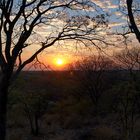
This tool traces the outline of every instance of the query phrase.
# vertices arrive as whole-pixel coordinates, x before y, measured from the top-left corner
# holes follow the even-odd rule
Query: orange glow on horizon
[[[52,64],[53,68],[59,70],[63,70],[66,66],[68,64],[68,60],[64,57],[60,56],[62,57],[59,56],[56,56],[53,60]]]

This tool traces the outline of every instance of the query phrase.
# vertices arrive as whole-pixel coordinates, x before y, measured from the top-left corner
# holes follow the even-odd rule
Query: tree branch
[[[132,8],[133,0],[127,0],[127,5],[128,15],[130,23],[130,28],[133,33],[135,33],[137,39],[140,43],[140,32],[135,21],[134,16],[132,10]]]

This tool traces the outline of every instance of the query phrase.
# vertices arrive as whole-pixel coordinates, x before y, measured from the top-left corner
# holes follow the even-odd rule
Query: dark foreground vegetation
[[[84,73],[81,71],[62,71],[50,72],[52,71],[44,72],[22,72],[14,85],[10,89],[9,99],[8,106],[7,139],[10,140],[130,140],[128,139],[139,140],[140,138],[140,117],[139,119],[140,111],[140,87],[139,89],[140,81],[140,71],[133,71],[133,76],[127,71],[113,71],[105,71],[104,74],[100,80],[99,84],[97,84],[97,78],[94,72],[90,72],[90,76],[87,81],[82,77]],[[96,80],[96,89],[94,85]]]

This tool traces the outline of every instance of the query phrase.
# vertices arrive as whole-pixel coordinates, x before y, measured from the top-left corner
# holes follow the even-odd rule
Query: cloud
[[[113,9],[118,8],[118,4],[116,2],[115,4],[113,0],[104,0],[106,1],[102,0],[94,0],[93,2],[100,7],[104,9]]]
[[[110,22],[108,26],[111,28],[113,27],[125,25],[125,23],[123,22],[112,22],[111,24]]]

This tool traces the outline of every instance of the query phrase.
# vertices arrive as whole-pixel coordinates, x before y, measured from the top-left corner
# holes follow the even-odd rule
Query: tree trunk
[[[131,27],[130,25],[130,29],[131,29],[134,34],[135,32],[136,37],[140,44],[140,32],[135,20],[135,16],[134,18],[132,7],[134,6],[132,6],[133,4],[133,0],[128,0],[126,1],[127,5],[128,15]]]
[[[39,122],[37,115],[35,115],[35,121],[34,119],[35,123],[35,136],[38,136],[39,132],[39,124],[38,120]]]
[[[24,110],[26,115],[29,122],[30,128],[30,133],[34,135],[34,128],[33,123],[33,119],[30,113],[30,109],[29,109],[27,104],[25,102],[21,102],[24,104]]]
[[[34,131],[33,120],[29,112],[30,111],[25,111],[27,115],[28,121],[29,119],[30,129],[30,133],[34,135]]]
[[[8,89],[9,85],[8,83],[8,79],[6,77],[2,77],[0,81],[0,140],[5,140],[6,138],[6,122],[7,108],[7,103]]]

